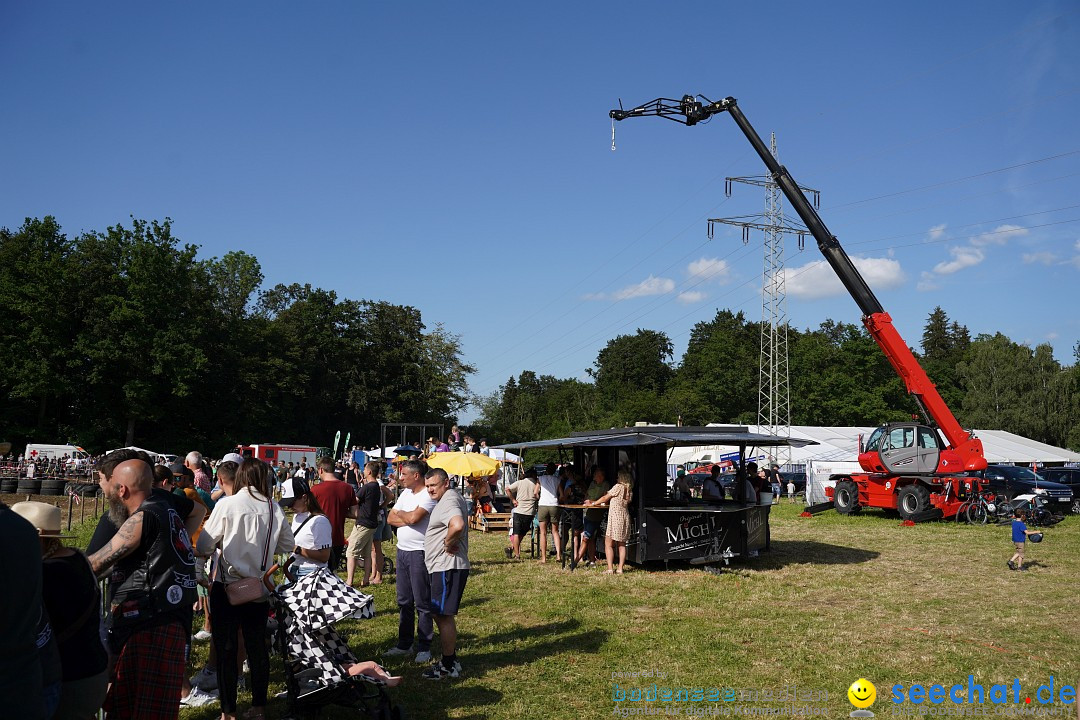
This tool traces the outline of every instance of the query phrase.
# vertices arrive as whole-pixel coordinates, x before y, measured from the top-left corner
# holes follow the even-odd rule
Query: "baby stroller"
[[[274,589],[270,597],[278,621],[274,644],[283,659],[287,707],[283,718],[290,720],[305,720],[319,717],[323,707],[333,705],[356,709],[359,717],[372,720],[400,720],[403,716],[400,709],[391,704],[385,679],[362,674],[350,674],[349,667],[359,662],[332,626],[337,622],[346,618],[369,619],[374,617],[373,598],[346,585],[331,572],[321,569],[295,581],[289,570],[290,561],[283,567],[289,582]]]

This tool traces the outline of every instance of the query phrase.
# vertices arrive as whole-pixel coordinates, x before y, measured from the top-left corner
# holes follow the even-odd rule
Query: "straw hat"
[[[20,515],[38,530],[39,536],[43,538],[49,537],[62,539],[75,537],[75,535],[61,535],[61,528],[62,514],[60,508],[46,503],[34,501],[25,501],[11,505],[11,510]]]

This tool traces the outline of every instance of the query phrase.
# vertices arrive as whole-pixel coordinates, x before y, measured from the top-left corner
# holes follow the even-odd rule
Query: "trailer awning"
[[[684,446],[720,445],[756,447],[790,446],[797,447],[818,444],[813,440],[798,438],[781,437],[751,432],[744,426],[702,427],[645,426],[573,433],[567,437],[519,443],[507,443],[496,447],[504,449],[556,448],[561,447],[618,447],[662,444],[673,447]]]

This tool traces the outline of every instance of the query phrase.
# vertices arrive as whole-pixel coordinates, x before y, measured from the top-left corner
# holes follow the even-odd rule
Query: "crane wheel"
[[[861,509],[858,498],[858,486],[853,480],[843,480],[836,483],[834,490],[834,506],[837,511],[842,514],[852,514],[857,513]]]
[[[930,509],[930,490],[923,485],[911,484],[901,487],[898,492],[897,508],[901,516],[906,520],[925,511]]]

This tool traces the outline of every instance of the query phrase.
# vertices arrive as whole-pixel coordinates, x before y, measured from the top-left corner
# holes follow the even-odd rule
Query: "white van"
[[[69,466],[78,469],[88,467],[90,459],[90,455],[82,447],[71,445],[47,444],[28,444],[24,452],[24,456],[28,461],[41,460],[58,460],[67,456]]]

